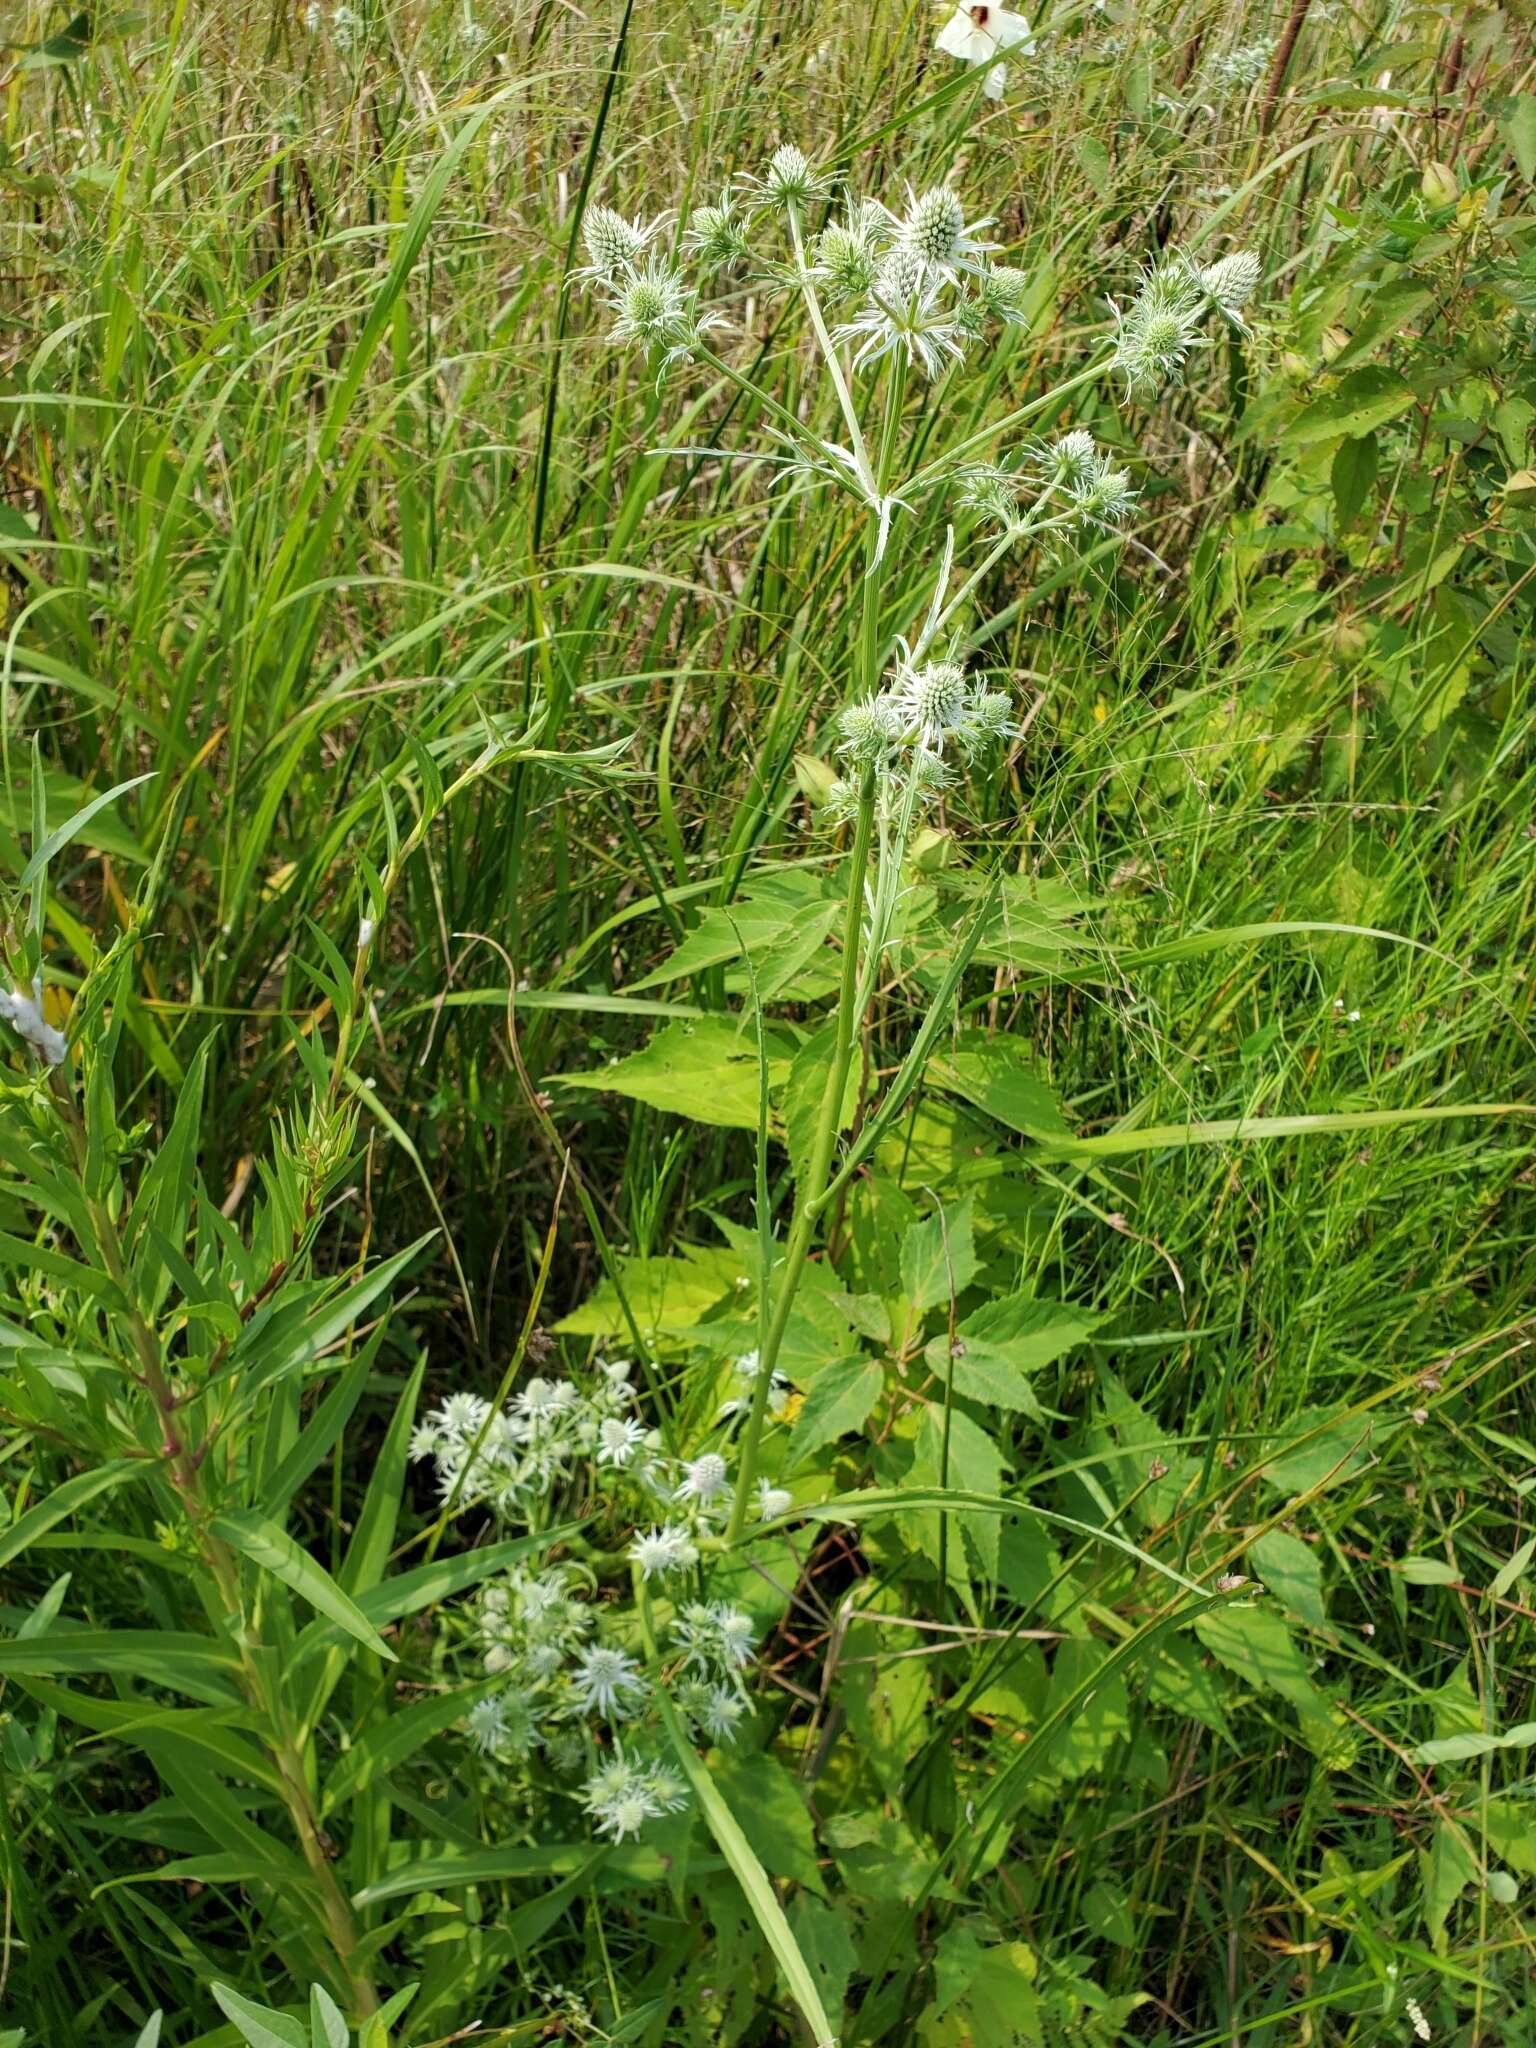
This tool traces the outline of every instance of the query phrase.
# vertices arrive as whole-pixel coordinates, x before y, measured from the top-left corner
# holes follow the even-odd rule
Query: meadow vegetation
[[[1530,1308],[1536,784],[1530,737],[1536,562],[1536,40],[1524,12],[1393,0],[1057,5],[982,66],[979,16],[898,4],[357,0],[79,14],[16,0],[0,79],[0,2048],[425,2048],[451,2040],[679,2048],[1300,2048],[1529,2043],[1536,2032],[1536,1527]]]

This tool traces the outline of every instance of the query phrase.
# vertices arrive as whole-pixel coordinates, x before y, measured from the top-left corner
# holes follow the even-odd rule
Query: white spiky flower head
[[[620,275],[612,284],[609,303],[615,316],[610,336],[617,342],[638,344],[647,348],[676,349],[699,331],[692,294],[680,273],[662,259],[650,257],[643,268]]]
[[[628,1556],[647,1579],[690,1567],[698,1558],[698,1550],[687,1530],[676,1525],[666,1524],[646,1532],[637,1533],[630,1546]]]
[[[1191,350],[1204,344],[1200,329],[1206,308],[1206,297],[1199,281],[1182,261],[1176,259],[1144,273],[1136,298],[1125,312],[1113,305],[1117,325],[1115,365],[1126,378],[1127,390],[1154,396],[1181,370]]]
[[[683,1482],[677,1487],[676,1498],[680,1501],[695,1501],[703,1510],[713,1506],[727,1490],[729,1469],[725,1458],[718,1453],[707,1452],[683,1466]]]
[[[889,355],[904,354],[908,363],[933,379],[952,361],[962,357],[966,336],[953,311],[942,302],[942,281],[912,247],[899,242],[883,259],[868,300],[839,331],[837,339],[856,345],[855,366],[860,367]]]
[[[987,258],[993,246],[977,239],[982,231],[995,224],[990,216],[967,224],[962,201],[948,185],[940,185],[915,196],[908,187],[909,206],[900,228],[900,244],[915,253],[932,273],[954,283],[961,272],[980,273],[986,268]]]
[[[837,777],[827,786],[820,813],[821,822],[829,829],[834,830],[855,820],[859,809],[859,793],[857,784],[846,777]]]
[[[494,1756],[500,1749],[506,1722],[506,1710],[503,1695],[493,1695],[477,1702],[466,1717],[466,1729],[475,1748],[483,1755]]]
[[[908,714],[908,723],[917,725],[923,738],[930,743],[941,742],[945,735],[955,730],[963,720],[968,693],[965,672],[958,664],[939,660],[905,672],[900,684],[903,705]]]
[[[616,1843],[639,1833],[647,1820],[658,1816],[664,1810],[646,1766],[629,1762],[617,1746],[611,1758],[590,1774],[579,1795],[599,1832],[610,1835]]]
[[[648,1693],[650,1687],[639,1673],[632,1658],[623,1652],[599,1645],[587,1650],[576,1662],[571,1673],[572,1690],[582,1710],[595,1712],[607,1720],[626,1718],[636,1702]]]
[[[1037,459],[1040,467],[1069,487],[1082,484],[1094,476],[1100,464],[1100,456],[1093,434],[1087,428],[1076,428],[1061,436],[1055,442],[1039,448]]]
[[[975,465],[954,475],[954,502],[957,509],[971,513],[1004,531],[1014,524],[1020,488],[1019,478],[997,465]]]
[[[710,1610],[717,1636],[722,1660],[728,1665],[739,1668],[750,1662],[756,1640],[756,1629],[751,1617],[742,1610],[721,1601]]]
[[[942,756],[951,741],[968,760],[987,744],[1013,733],[1007,697],[985,689],[953,661],[932,661],[918,667],[903,656],[886,694],[901,720],[904,739],[915,747],[913,767],[922,794],[936,794],[949,778]]]
[[[1089,524],[1111,531],[1123,526],[1133,510],[1138,497],[1129,472],[1112,467],[1106,458],[1100,457],[1095,471],[1072,487],[1071,495],[1079,515]]]
[[[902,730],[896,708],[887,697],[880,695],[857,701],[842,712],[839,721],[838,751],[859,765],[880,764],[900,742]]]
[[[1235,251],[1196,271],[1200,286],[1215,307],[1239,333],[1249,333],[1243,310],[1258,288],[1263,273],[1259,258],[1250,251]]]
[[[598,1464],[620,1470],[628,1469],[644,1446],[646,1434],[645,1426],[633,1417],[610,1417],[604,1418],[598,1425],[596,1452]]]
[[[681,243],[684,250],[695,255],[707,267],[715,269],[723,268],[747,255],[746,223],[737,209],[734,196],[727,187],[717,203],[700,206],[691,215]]]
[[[854,216],[845,223],[833,223],[823,230],[816,239],[811,276],[825,285],[833,299],[848,299],[863,296],[873,286],[879,270],[881,247],[862,216]]]
[[[573,274],[578,278],[612,282],[635,268],[662,224],[660,218],[649,223],[633,222],[606,205],[593,205],[586,210],[582,225],[583,238],[589,257],[588,265]]]
[[[988,264],[979,273],[978,291],[981,303],[989,316],[1006,326],[1025,326],[1032,316],[1029,301],[1032,285],[1032,279],[1023,271],[1013,267]]]
[[[735,1359],[732,1371],[732,1378],[748,1392],[727,1398],[721,1405],[717,1415],[723,1419],[746,1412],[752,1404],[752,1392],[762,1375],[762,1362],[758,1350],[754,1349]],[[766,1413],[777,1420],[785,1411],[792,1393],[791,1382],[776,1370],[771,1372],[765,1402]]]
[[[957,7],[936,36],[936,48],[972,66],[987,66],[985,90],[989,98],[1000,99],[1006,85],[1007,66],[998,60],[1008,49],[1032,47],[1032,31],[1026,18],[1005,8],[989,4],[963,4]]]
[[[758,1481],[757,1510],[760,1520],[771,1521],[788,1512],[793,1505],[793,1495],[789,1490],[773,1485],[766,1477]]]
[[[762,173],[746,180],[749,189],[771,204],[801,210],[825,195],[829,188],[828,182],[799,147],[792,143],[783,143],[774,151]]]
[[[682,1810],[688,1804],[688,1790],[681,1776],[668,1766],[658,1761],[645,1766],[645,1785],[651,1800],[663,1814]]]
[[[748,1703],[736,1689],[729,1685],[717,1685],[709,1688],[707,1699],[698,1718],[704,1729],[718,1742],[728,1745],[734,1742],[738,1726],[750,1711]]]

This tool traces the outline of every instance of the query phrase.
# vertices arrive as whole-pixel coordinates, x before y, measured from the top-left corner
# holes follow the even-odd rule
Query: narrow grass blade
[[[688,1779],[716,1841],[740,1885],[760,1929],[809,2028],[816,2048],[835,2048],[836,2033],[823,2008],[818,1990],[765,1871],[732,1813],[694,1749],[665,1693],[657,1692],[657,1707],[680,1767]]]

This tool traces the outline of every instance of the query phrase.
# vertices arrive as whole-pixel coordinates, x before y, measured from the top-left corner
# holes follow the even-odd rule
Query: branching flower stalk
[[[955,652],[961,620],[1007,552],[1023,546],[1071,547],[1076,537],[1120,529],[1136,501],[1131,480],[1081,427],[978,468],[981,453],[1118,374],[1128,397],[1155,399],[1203,345],[1210,315],[1244,332],[1243,308],[1260,281],[1257,261],[1238,251],[1202,268],[1175,250],[1148,266],[1124,309],[1110,300],[1111,327],[1088,365],[900,477],[907,382],[913,370],[936,382],[991,328],[1031,322],[1031,279],[1004,264],[948,185],[908,194],[902,209],[841,193],[842,212],[811,239],[810,208],[834,197],[827,179],[794,144],[782,144],[762,170],[690,217],[677,260],[658,254],[663,223],[629,223],[608,208],[593,208],[585,225],[590,278],[609,298],[615,340],[646,347],[663,376],[689,360],[728,381],[755,404],[788,454],[782,466],[793,485],[843,489],[859,503],[866,519],[863,576],[849,656],[840,748],[849,766],[825,805],[830,822],[852,827],[832,1051],[782,1255],[760,1278],[766,1307],[759,1366],[744,1427],[726,1544],[744,1537],[754,1499],[764,1419],[794,1301],[823,1212],[918,1079],[919,1064],[906,1062],[845,1158],[836,1157],[853,1063],[878,987],[905,887],[908,850],[919,818],[965,765],[1014,734],[1008,694],[967,673]],[[827,438],[729,361],[726,305],[703,304],[713,278],[750,267],[756,288],[798,295],[847,446]],[[935,492],[996,528],[952,592],[953,522],[922,627],[911,644],[885,639],[892,538],[899,514]],[[784,259],[763,259],[754,249],[776,220],[788,245]],[[861,372],[875,395],[873,428],[856,395]],[[954,992],[975,931],[958,942]]]

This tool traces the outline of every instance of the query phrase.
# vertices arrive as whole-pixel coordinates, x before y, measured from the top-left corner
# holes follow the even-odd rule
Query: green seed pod
[[[1424,164],[1421,176],[1421,192],[1427,204],[1432,208],[1439,209],[1456,204],[1460,196],[1459,184],[1454,170],[1443,162],[1431,160]]]

